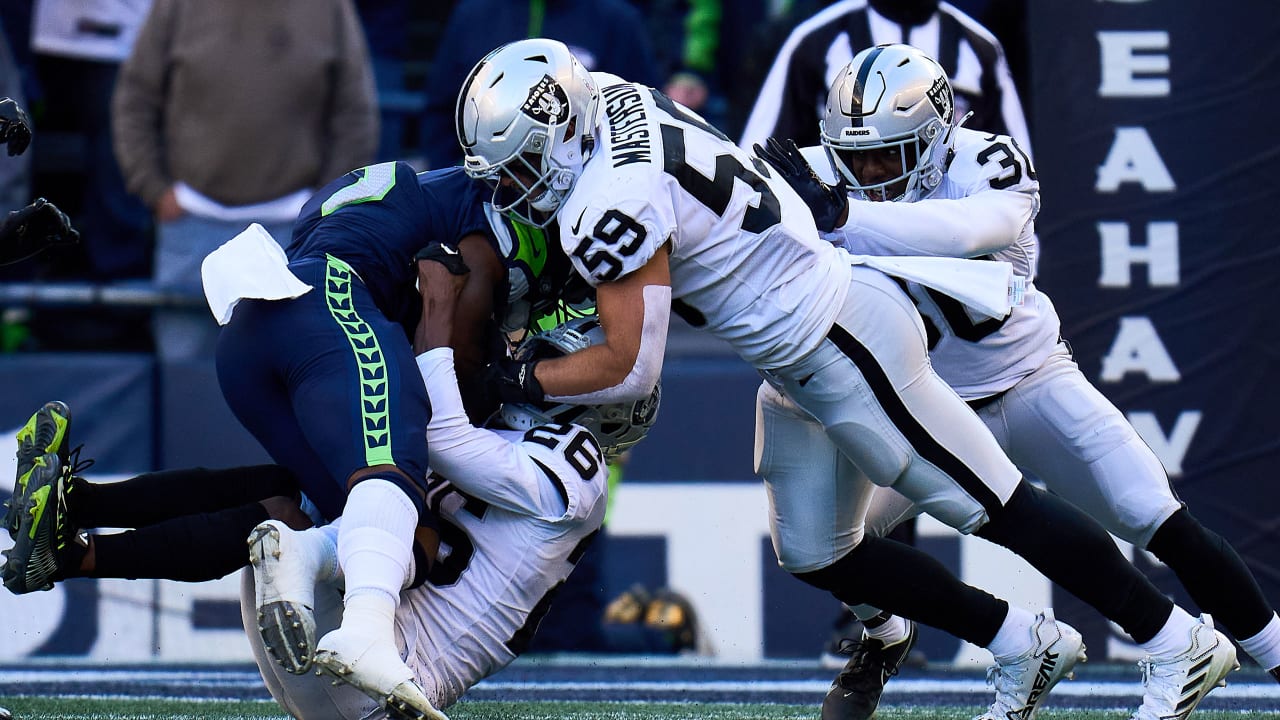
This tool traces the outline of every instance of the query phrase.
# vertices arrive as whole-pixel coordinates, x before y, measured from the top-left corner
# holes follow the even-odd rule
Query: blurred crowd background
[[[110,287],[122,290],[114,295],[71,293],[53,301],[21,284],[0,298],[0,352],[71,351],[153,352],[170,360],[204,356],[215,330],[199,295],[199,259],[251,221],[263,222],[282,242],[306,193],[355,166],[396,159],[406,160],[422,171],[460,161],[452,124],[453,104],[466,73],[493,46],[524,37],[547,36],[565,41],[592,68],[658,87],[738,140],[764,83],[787,38],[802,22],[836,4],[859,8],[869,3],[803,0],[283,0],[266,7],[251,0],[6,0],[0,8],[0,96],[12,96],[28,108],[36,134],[31,152],[0,167],[0,211],[13,210],[39,195],[68,212],[83,238],[81,245],[0,271],[0,283]],[[1004,44],[1015,82],[1025,96],[1028,81],[1024,0],[955,0],[942,10],[964,13],[991,30]],[[940,10],[938,0],[871,0],[873,8],[908,31]]]

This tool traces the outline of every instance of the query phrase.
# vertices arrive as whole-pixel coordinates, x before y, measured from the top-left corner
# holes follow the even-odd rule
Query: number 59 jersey
[[[760,160],[749,156],[701,118],[651,88],[596,73],[602,99],[594,152],[558,214],[562,245],[577,271],[593,285],[618,279],[645,265],[669,242],[673,310],[693,326],[703,328],[730,343],[744,359],[761,368],[785,367],[821,342],[849,288],[849,260],[819,238],[809,210],[789,186]]]

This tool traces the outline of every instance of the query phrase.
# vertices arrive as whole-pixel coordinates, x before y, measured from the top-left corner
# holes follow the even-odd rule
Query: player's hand
[[[545,399],[545,394],[535,375],[536,361],[521,362],[506,358],[502,358],[489,364],[484,370],[481,379],[489,393],[496,395],[499,401],[505,403],[542,403]]]
[[[25,151],[31,141],[32,135],[29,121],[26,114],[20,106],[12,98],[5,98],[0,101],[0,143],[6,144],[8,155],[13,156],[18,155]]]
[[[32,203],[18,210],[10,212],[0,226],[0,241],[12,246],[4,254],[16,261],[33,256],[50,247],[72,245],[79,241],[79,233],[72,227],[70,219],[54,205],[43,198],[39,198]]]
[[[769,163],[796,192],[810,209],[819,231],[830,232],[838,227],[848,208],[848,198],[841,185],[830,186],[820,178],[804,158],[793,140],[780,141],[772,137],[767,139],[765,148],[758,144],[753,145],[756,155]]]

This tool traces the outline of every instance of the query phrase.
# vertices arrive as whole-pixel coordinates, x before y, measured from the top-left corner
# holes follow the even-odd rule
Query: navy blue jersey
[[[418,305],[414,255],[427,244],[445,242],[456,244],[466,235],[478,233],[494,240],[483,206],[492,193],[485,185],[468,177],[461,168],[448,168],[419,174],[406,162],[388,162],[354,170],[321,188],[303,207],[286,251],[290,261],[334,255],[352,268],[369,290],[378,308],[390,319],[401,320]]]

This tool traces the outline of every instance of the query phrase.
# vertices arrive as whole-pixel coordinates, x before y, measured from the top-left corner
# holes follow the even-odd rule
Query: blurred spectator
[[[631,5],[621,0],[466,0],[457,4],[436,50],[428,83],[422,126],[423,150],[429,169],[456,165],[463,157],[456,138],[454,115],[458,95],[467,74],[488,52],[508,42],[533,37],[547,37],[564,42],[588,70],[615,73],[631,81],[657,87],[660,80],[654,55],[641,14]]]
[[[779,51],[761,89],[739,144],[746,149],[772,136],[792,139],[800,146],[818,145],[818,122],[826,101],[828,88],[838,72],[863,48],[884,43],[909,43],[937,60],[947,73],[954,87],[957,119],[972,111],[967,127],[1011,135],[1027,150],[1031,146],[1023,111],[1001,45],[989,31],[950,4],[936,0],[843,0],[831,4],[795,27]]]
[[[84,270],[94,281],[147,277],[151,270],[151,221],[145,207],[127,192],[112,150],[110,100],[121,62],[128,56],[152,0],[35,0],[30,39],[37,76],[43,96],[34,120],[46,142],[36,150],[44,157],[57,157],[73,162],[84,181],[78,197],[57,199],[66,203],[83,234]],[[58,146],[53,139],[60,137],[77,142]]]
[[[740,132],[745,113],[730,113],[729,97],[739,93],[743,78],[741,68],[751,48],[744,40],[767,18],[766,0],[737,0],[731,4],[720,0],[642,0],[638,5],[647,18],[661,77],[665,79],[661,89],[672,99],[697,112],[714,125],[732,136]]]
[[[200,268],[204,256],[253,222],[260,222],[282,245],[288,243],[296,215],[312,191],[329,180],[372,161],[378,139],[378,121],[373,77],[364,35],[351,0],[217,0],[157,0],[122,71],[113,103],[115,149],[129,188],[151,208],[157,222],[154,280],[157,287],[187,300],[191,305],[155,311],[153,327],[157,353],[167,359],[211,357],[218,327],[203,302]]]
[[[401,149],[404,143],[405,113],[398,103],[405,92],[405,64],[409,39],[410,17],[410,0],[355,0],[355,5],[367,40],[380,108],[380,131],[376,160],[380,162],[403,159]]]

